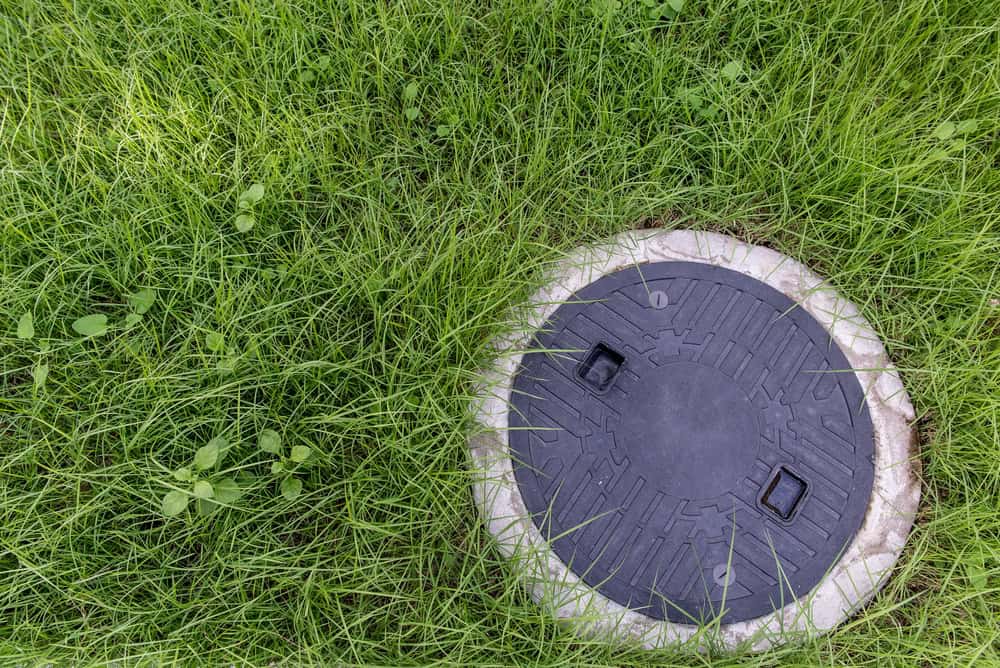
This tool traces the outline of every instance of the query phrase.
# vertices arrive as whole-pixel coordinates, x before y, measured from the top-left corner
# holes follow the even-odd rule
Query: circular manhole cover
[[[693,637],[706,622],[718,621],[717,637],[729,647],[748,642],[759,649],[796,634],[813,634],[832,628],[878,590],[902,549],[920,493],[910,468],[912,408],[880,342],[855,309],[801,265],[785,256],[718,235],[680,231],[625,234],[606,247],[583,249],[564,263],[527,309],[529,327],[497,345],[502,355],[485,379],[476,417],[487,430],[472,440],[473,460],[484,473],[475,490],[489,527],[506,553],[517,558],[535,598],[581,629],[656,646]]]
[[[720,612],[724,622],[742,621],[769,613],[813,589],[860,526],[870,496],[873,477],[873,430],[860,385],[848,362],[823,326],[779,291],[743,274],[707,264],[667,261],[618,270],[586,286],[556,310],[530,344],[534,351],[525,355],[514,382],[509,439],[518,486],[534,522],[562,560],[588,584],[616,602],[656,618],[680,622],[709,621]],[[652,292],[665,293],[669,307],[657,308]]]

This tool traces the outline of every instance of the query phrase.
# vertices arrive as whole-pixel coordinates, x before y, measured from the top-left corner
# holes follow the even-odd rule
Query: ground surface
[[[643,225],[708,227],[772,246],[809,264],[862,306],[900,368],[919,415],[925,497],[918,525],[896,576],[866,612],[826,639],[756,657],[718,657],[719,664],[996,665],[1000,660],[1000,265],[1000,3],[987,2],[687,2],[675,19],[640,2],[332,2],[328,3],[0,2],[0,663],[52,660],[209,663],[706,664],[710,658],[616,650],[574,638],[553,625],[515,584],[473,513],[465,470],[465,404],[489,337],[506,328],[508,308],[528,294],[545,264],[578,243]],[[179,507],[192,491],[227,501],[208,517]]]

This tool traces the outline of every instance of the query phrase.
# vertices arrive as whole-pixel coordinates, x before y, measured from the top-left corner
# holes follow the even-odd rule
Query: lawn
[[[1000,666],[1000,2],[993,0],[780,2],[721,0],[660,3],[637,0],[486,2],[82,0],[78,2],[0,1],[0,663],[370,664],[726,665]],[[873,603],[834,634],[807,644],[743,658],[622,650],[573,637],[540,612],[516,581],[476,517],[471,500],[464,435],[475,372],[489,360],[488,340],[510,326],[510,308],[529,295],[548,263],[581,243],[635,227],[713,229],[786,252],[822,274],[859,305],[884,339],[917,409],[924,496],[918,522],[894,577]]]

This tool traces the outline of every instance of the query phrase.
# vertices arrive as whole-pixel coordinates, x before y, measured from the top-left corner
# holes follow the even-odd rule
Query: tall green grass
[[[643,2],[365,2],[210,2],[91,0],[76,3],[0,1],[0,662],[278,664],[699,665],[744,661],[758,665],[997,666],[1000,606],[1000,3],[962,1],[688,2],[677,18],[652,20]],[[754,657],[701,657],[619,650],[573,637],[544,616],[517,584],[473,513],[463,440],[472,378],[489,357],[487,340],[507,327],[509,309],[529,294],[544,265],[580,243],[639,226],[707,228],[773,247],[807,263],[857,302],[885,340],[917,408],[925,489],[920,517],[897,574],[864,613],[827,638]],[[198,448],[221,434],[233,444],[221,468],[244,481],[245,495],[211,516],[162,517],[159,502]],[[300,498],[285,500],[256,439],[263,428],[312,449]],[[266,186],[250,232],[237,231],[238,197],[254,182]],[[158,300],[135,327],[123,328],[128,294],[154,288]],[[70,325],[96,312],[109,317],[108,333],[83,340]],[[34,337],[17,339],[18,319],[33,314]],[[207,334],[222,334],[225,350],[209,350]]]

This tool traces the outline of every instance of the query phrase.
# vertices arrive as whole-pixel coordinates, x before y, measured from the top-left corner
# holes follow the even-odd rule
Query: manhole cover
[[[496,364],[484,373],[474,412],[480,428],[469,441],[477,476],[474,493],[488,527],[536,600],[583,634],[656,647],[691,640],[697,648],[749,646],[759,650],[789,639],[828,631],[855,612],[882,586],[902,550],[919,502],[919,485],[911,469],[913,409],[880,341],[856,308],[801,264],[778,253],[716,234],[686,231],[628,232],[601,246],[580,248],[563,262],[525,308],[526,328],[496,341]]]
[[[742,621],[770,613],[811,590],[830,568],[861,523],[871,493],[873,476],[873,431],[860,384],[840,349],[818,322],[786,296],[754,278],[716,266],[686,262],[656,262],[618,271],[587,285],[557,309],[534,340],[526,356],[514,382],[509,439],[518,486],[535,523],[563,561],[587,583],[620,604],[656,618],[689,623],[721,616],[724,622]]]

